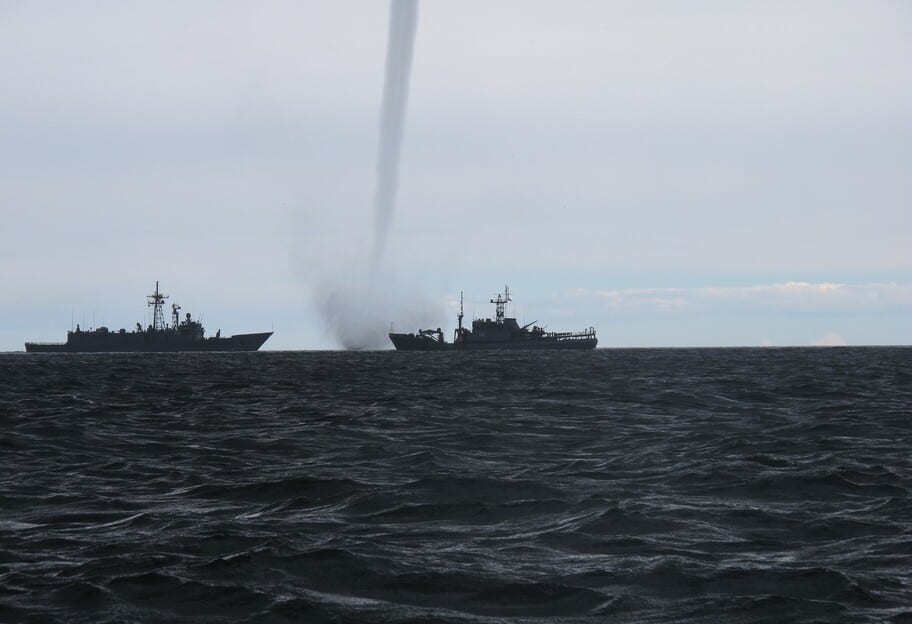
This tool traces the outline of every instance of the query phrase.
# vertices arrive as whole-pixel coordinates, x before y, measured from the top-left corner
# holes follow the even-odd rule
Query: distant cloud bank
[[[846,340],[839,333],[833,332],[828,332],[811,344],[814,346],[846,346],[847,344]]]
[[[714,308],[741,309],[830,312],[867,311],[912,311],[912,284],[883,283],[849,284],[827,282],[815,283],[800,281],[738,287],[655,288],[608,290],[591,290],[579,289],[569,293],[575,298],[601,303],[604,310],[638,310],[670,313]]]

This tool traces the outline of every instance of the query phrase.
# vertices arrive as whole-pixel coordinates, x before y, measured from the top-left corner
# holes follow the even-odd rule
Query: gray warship
[[[165,323],[163,311],[164,302],[169,297],[160,293],[157,280],[155,291],[148,296],[147,305],[153,307],[153,322],[145,330],[138,322],[133,332],[121,329],[114,331],[101,327],[88,331],[81,330],[78,324],[75,331],[68,331],[66,343],[49,343],[25,342],[26,352],[65,353],[109,352],[140,352],[253,351],[258,350],[272,334],[272,332],[241,334],[222,338],[220,329],[214,337],[205,337],[205,331],[200,321],[192,319],[188,312],[182,320],[179,314],[181,307],[175,303],[171,305],[172,318],[170,326]]]
[[[471,330],[463,327],[463,296],[460,292],[460,308],[457,316],[458,326],[455,330],[453,342],[446,342],[441,328],[419,330],[415,333],[396,333],[390,332],[389,336],[396,350],[408,351],[471,350],[509,350],[520,349],[543,350],[566,349],[594,349],[598,343],[594,326],[580,332],[547,332],[544,328],[535,325],[536,321],[520,327],[515,318],[505,317],[505,304],[512,301],[508,286],[504,291],[489,302],[495,304],[495,319],[473,319]]]

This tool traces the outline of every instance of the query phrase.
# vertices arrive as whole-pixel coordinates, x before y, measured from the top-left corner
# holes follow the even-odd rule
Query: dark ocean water
[[[107,355],[0,355],[0,621],[585,622],[912,622],[912,348],[836,348],[830,349],[608,350],[580,353],[306,353]]]

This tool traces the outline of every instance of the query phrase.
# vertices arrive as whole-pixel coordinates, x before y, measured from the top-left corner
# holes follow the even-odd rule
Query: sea
[[[381,622],[385,623],[628,622],[912,622],[912,348],[603,349],[583,352],[269,352],[230,354],[0,354],[0,622]]]

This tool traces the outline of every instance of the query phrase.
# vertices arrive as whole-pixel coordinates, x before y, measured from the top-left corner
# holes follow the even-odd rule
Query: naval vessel
[[[170,352],[199,351],[257,351],[274,332],[251,333],[222,337],[219,329],[213,337],[206,337],[204,328],[199,320],[194,320],[188,312],[182,320],[179,314],[181,307],[174,303],[171,307],[171,324],[166,324],[162,307],[168,296],[161,294],[157,280],[155,291],[147,297],[147,305],[153,308],[153,323],[144,329],[138,322],[132,332],[125,329],[110,330],[106,327],[100,327],[87,331],[83,330],[77,325],[75,330],[67,332],[66,343],[25,342],[26,352],[78,353],[97,352]]]
[[[516,318],[505,317],[505,306],[511,300],[508,286],[503,293],[490,300],[495,306],[495,318],[473,319],[471,330],[463,326],[463,296],[460,292],[460,308],[457,317],[458,325],[454,332],[454,342],[446,342],[442,329],[420,329],[415,333],[396,333],[390,332],[389,336],[396,350],[412,351],[417,350],[497,350],[528,349],[539,350],[562,349],[594,349],[598,343],[594,326],[579,332],[547,332],[544,327],[536,326],[537,321],[521,326],[517,323]]]

